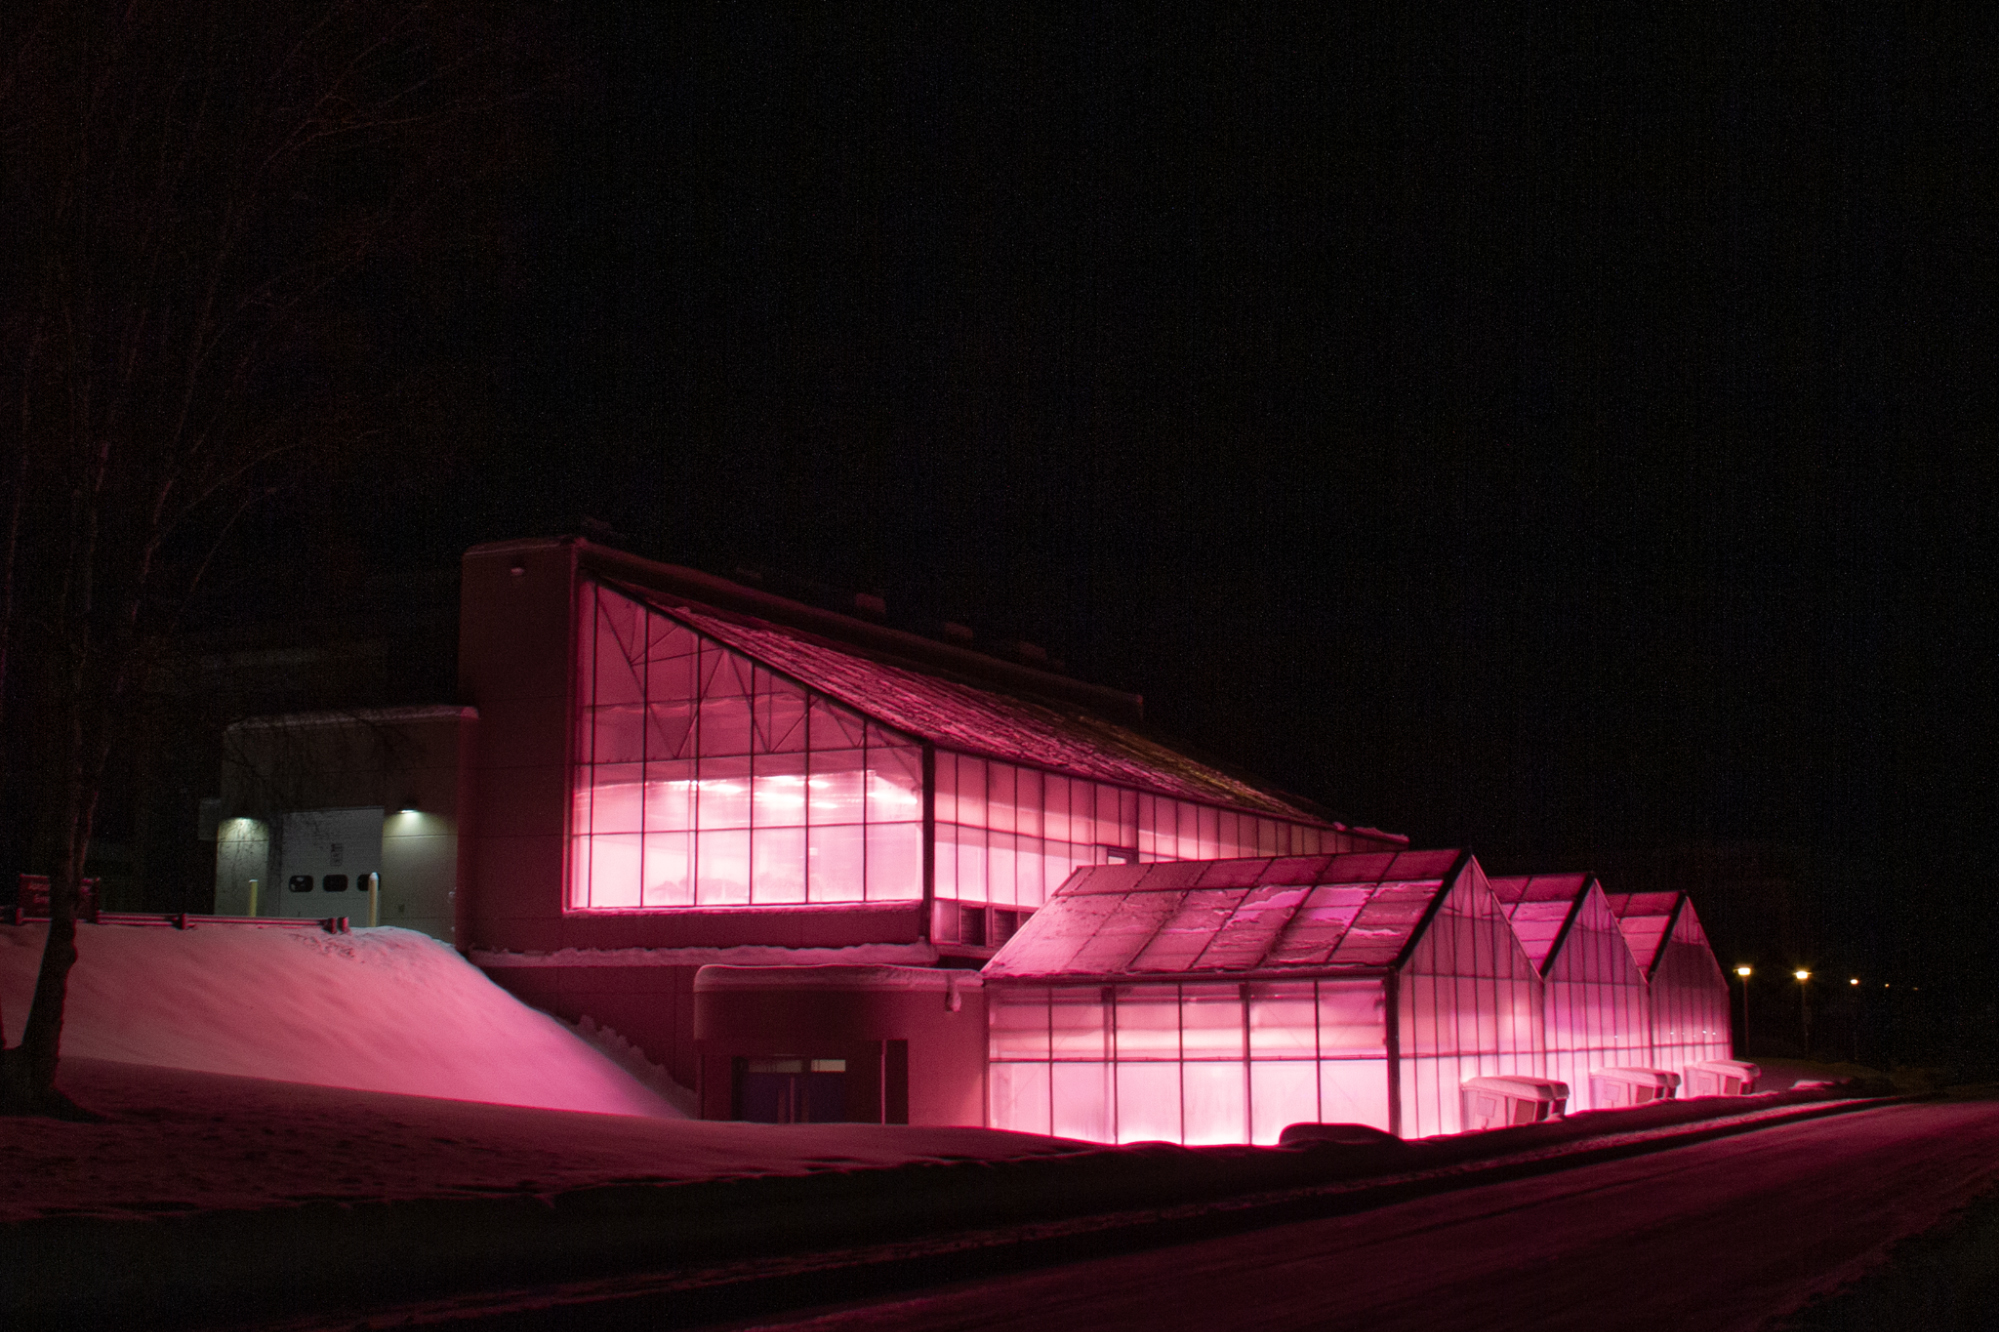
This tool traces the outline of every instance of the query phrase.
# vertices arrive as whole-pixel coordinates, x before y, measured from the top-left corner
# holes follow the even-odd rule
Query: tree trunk
[[[76,919],[84,861],[94,820],[98,782],[89,780],[89,774],[102,772],[87,753],[81,710],[73,707],[65,729],[63,770],[57,825],[65,834],[63,852],[50,878],[50,921],[26,1026],[20,1045],[5,1052],[4,1066],[0,1066],[0,1112],[15,1114],[51,1114],[69,1117],[81,1114],[72,1102],[54,1089],[69,972],[77,960]]]
[[[60,600],[65,634],[61,677],[55,690],[59,710],[56,754],[57,802],[53,824],[62,839],[62,849],[50,879],[50,921],[22,1043],[6,1051],[0,1069],[0,1114],[86,1115],[55,1088],[69,972],[77,960],[76,909],[115,715],[125,682],[123,669],[105,670],[118,652],[94,651],[96,569],[102,500],[111,457],[110,441],[100,441],[72,495],[69,562]]]

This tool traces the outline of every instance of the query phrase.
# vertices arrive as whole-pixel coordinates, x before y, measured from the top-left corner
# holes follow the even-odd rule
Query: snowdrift
[[[190,929],[79,924],[79,960],[70,975],[62,1048],[64,1055],[338,1087],[568,1110],[667,1117],[681,1114],[561,1023],[518,1002],[443,943],[415,932],[384,926],[336,936],[317,931],[196,924]],[[0,1012],[9,1044],[21,1039],[46,930],[44,926],[0,927]]]

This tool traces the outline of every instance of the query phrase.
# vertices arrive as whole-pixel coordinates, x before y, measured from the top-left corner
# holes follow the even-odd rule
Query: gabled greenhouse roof
[[[1591,878],[1586,874],[1566,873],[1490,878],[1489,883],[1509,921],[1517,939],[1537,970],[1545,970],[1546,962],[1577,900],[1587,889]]]
[[[704,610],[635,592],[634,596],[725,645],[898,730],[949,749],[1287,820],[1325,826],[1325,821],[1243,781],[1195,761],[1122,726],[1084,712],[1008,695],[879,660],[782,626]],[[1394,835],[1354,830],[1383,841],[1401,841]]]
[[[1641,971],[1650,975],[1671,932],[1683,895],[1675,890],[1637,893],[1607,893],[1606,897],[1617,920],[1621,932]]]
[[[1079,869],[1022,927],[983,970],[988,979],[1112,978],[1212,974],[1218,976],[1355,969],[1381,970],[1393,967],[1458,867],[1470,859],[1461,851],[1449,850],[1095,866]]]

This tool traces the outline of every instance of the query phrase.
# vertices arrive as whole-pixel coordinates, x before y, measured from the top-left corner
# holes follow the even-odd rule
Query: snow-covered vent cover
[[[1149,975],[1322,972],[1329,968],[1386,969],[1395,965],[1464,853],[1445,850],[1097,866],[1078,870],[983,969],[988,980]]]
[[[62,1046],[64,1055],[338,1087],[569,1110],[674,1117],[667,1103],[557,1020],[517,1002],[443,943],[416,932],[386,927],[337,936],[301,930],[197,924],[191,929],[79,924],[79,961],[70,976]],[[0,1007],[9,1044],[21,1039],[46,927],[0,927]]]

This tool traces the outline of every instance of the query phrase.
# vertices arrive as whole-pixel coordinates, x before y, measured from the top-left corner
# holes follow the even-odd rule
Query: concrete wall
[[[788,1056],[846,1059],[848,1075],[848,1120],[873,1121],[884,1118],[879,1095],[885,1042],[907,1041],[907,1124],[983,1125],[985,1115],[986,1008],[977,972],[934,969],[835,966],[779,968],[709,967],[698,973],[693,991],[695,1040],[699,1056],[702,1118],[732,1119],[733,1065],[736,1060]]]
[[[472,803],[471,766],[479,722],[477,711],[452,705],[256,718],[233,726],[226,735],[222,816],[218,828],[216,908],[218,914],[249,914],[249,879],[260,881],[256,915],[280,915],[283,901],[271,834],[288,812],[372,807],[383,810],[378,924],[404,926],[456,943],[456,914],[463,891],[460,857],[460,826]],[[357,923],[366,921],[366,895],[350,895],[341,912]]]

